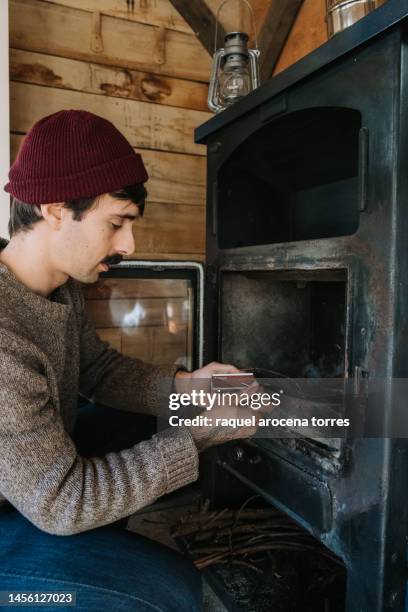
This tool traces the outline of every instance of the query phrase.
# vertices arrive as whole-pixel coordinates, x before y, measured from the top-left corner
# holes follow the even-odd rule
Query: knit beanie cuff
[[[5,191],[27,204],[42,204],[67,201],[75,199],[95,197],[102,194],[117,191],[127,186],[148,181],[148,175],[141,158],[140,154],[134,153],[125,157],[113,160],[101,165],[70,176],[42,178],[23,180],[19,179],[13,180],[10,175],[10,181],[5,187]]]
[[[5,187],[6,191],[23,202],[30,204],[43,204],[55,202],[63,202],[76,199],[96,197],[105,193],[111,193],[132,185],[143,183],[149,179],[140,154],[136,153],[123,135],[106,119],[85,111],[63,110],[46,117],[37,122],[26,135],[16,159],[9,172],[9,181]]]

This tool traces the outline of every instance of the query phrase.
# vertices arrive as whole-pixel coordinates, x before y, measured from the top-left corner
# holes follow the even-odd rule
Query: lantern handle
[[[253,10],[251,5],[248,0],[239,0],[242,2],[248,7],[250,12],[253,32],[254,32],[255,44],[255,49],[258,49],[257,30],[256,31],[255,20]],[[230,0],[224,0],[219,6],[216,15],[216,26],[215,30],[214,49],[214,53],[216,52],[217,48],[218,24],[219,15],[222,9]]]

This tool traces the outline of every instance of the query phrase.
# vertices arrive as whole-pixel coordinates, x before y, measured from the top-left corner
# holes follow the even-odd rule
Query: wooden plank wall
[[[305,56],[327,41],[326,10],[326,0],[304,0],[291,31],[284,46],[273,74],[277,74]],[[375,0],[375,7],[378,8],[388,0]]]
[[[304,0],[275,68],[274,75],[285,69],[327,41],[327,31],[325,19],[326,11],[326,4],[325,0]]]
[[[89,110],[109,119],[122,131],[134,147],[142,153],[150,176],[148,186],[149,198],[144,220],[138,227],[135,253],[138,258],[203,260],[205,244],[205,147],[194,144],[193,135],[194,128],[209,118],[206,101],[211,59],[203,49],[190,28],[166,0],[10,0],[11,136],[11,154],[13,160],[24,135],[33,123],[43,116],[64,108]]]

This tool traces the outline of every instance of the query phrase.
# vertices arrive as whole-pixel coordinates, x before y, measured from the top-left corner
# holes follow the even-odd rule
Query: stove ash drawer
[[[332,498],[330,490],[327,484],[293,464],[269,451],[244,443],[239,445],[227,445],[219,450],[218,465],[233,475],[246,485],[261,495],[268,501],[291,516],[295,520],[318,534],[330,531],[332,527]]]

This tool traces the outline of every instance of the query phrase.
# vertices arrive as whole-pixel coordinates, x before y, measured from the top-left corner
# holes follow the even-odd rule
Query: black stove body
[[[389,0],[385,5],[199,128],[195,140],[208,145],[207,261],[205,339],[205,361],[214,359],[283,372],[288,376],[303,377],[315,369],[321,377],[341,377],[352,380],[358,390],[366,378],[387,379],[408,377],[408,6],[402,0]],[[369,438],[318,441],[302,437],[296,440],[253,441],[242,445],[238,452],[220,449],[219,462],[223,468],[296,519],[318,539],[343,559],[347,569],[346,612],[403,611],[405,603],[408,485],[407,448],[405,439]],[[380,415],[385,427],[393,412],[392,392],[385,391]],[[362,402],[353,407],[368,424],[371,416],[370,406]]]

